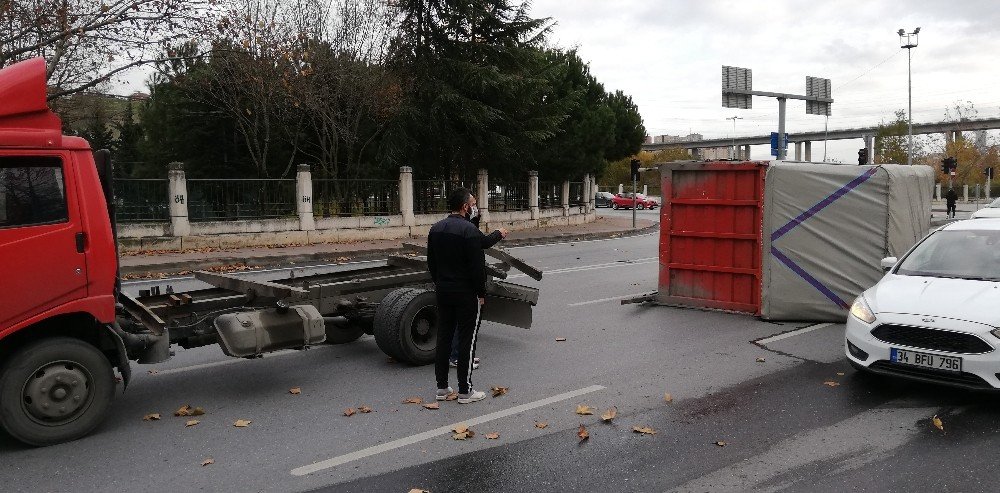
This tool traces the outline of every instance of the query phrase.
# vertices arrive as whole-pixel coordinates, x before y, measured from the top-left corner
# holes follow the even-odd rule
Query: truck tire
[[[81,340],[65,337],[58,337],[40,340],[22,347],[0,369],[0,425],[14,438],[32,446],[45,446],[75,440],[88,434],[102,422],[113,399],[115,380],[110,361],[97,348]]]
[[[376,308],[374,323],[374,333],[377,345],[383,352],[397,360],[414,365],[423,365],[433,363],[435,359],[437,336],[437,316],[436,297],[433,291],[414,288],[402,288],[390,292]]]

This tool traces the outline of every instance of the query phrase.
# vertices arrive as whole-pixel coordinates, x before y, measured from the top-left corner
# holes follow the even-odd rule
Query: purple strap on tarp
[[[845,185],[804,212],[771,234],[771,242],[775,241],[803,222],[811,217],[869,179],[877,172],[878,167],[872,167],[864,173]]]
[[[836,304],[846,309],[851,306],[838,296],[830,289],[803,269],[797,264],[774,247],[772,245],[771,250],[771,254],[794,272]]]

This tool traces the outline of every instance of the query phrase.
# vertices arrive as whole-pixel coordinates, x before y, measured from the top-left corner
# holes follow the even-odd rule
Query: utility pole
[[[730,158],[736,160],[734,159],[739,159],[737,150],[735,142],[736,122],[737,119],[741,119],[743,118],[735,115],[734,116],[726,118],[728,120],[733,120],[732,147],[732,152]]]
[[[912,49],[918,46],[918,35],[921,27],[917,27],[912,33],[908,33],[903,29],[899,29],[897,33],[900,37],[901,47],[907,49],[908,53],[908,91],[909,103],[908,126],[908,149],[907,164],[912,165],[913,144],[912,139]]]

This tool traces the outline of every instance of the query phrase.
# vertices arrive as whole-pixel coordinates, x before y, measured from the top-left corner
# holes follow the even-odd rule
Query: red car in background
[[[635,194],[635,198],[632,197],[633,193],[621,193],[614,196],[612,200],[612,209],[629,209],[635,206],[635,208],[640,210],[647,209],[655,209],[659,205],[656,200],[649,198],[642,194]]]

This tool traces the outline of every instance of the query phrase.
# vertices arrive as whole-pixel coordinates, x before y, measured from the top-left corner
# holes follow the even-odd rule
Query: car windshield
[[[934,233],[924,241],[902,261],[895,273],[899,275],[921,276],[1000,281],[1000,231],[988,230],[953,230]]]

